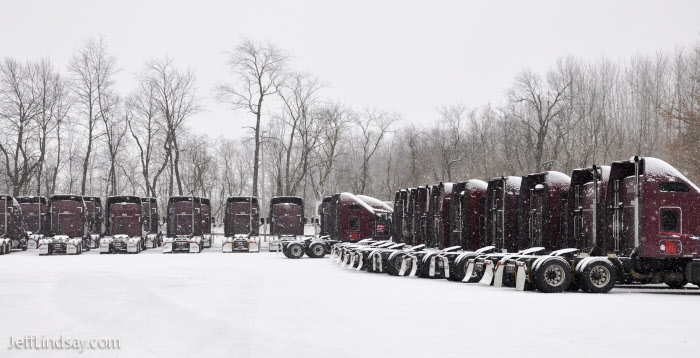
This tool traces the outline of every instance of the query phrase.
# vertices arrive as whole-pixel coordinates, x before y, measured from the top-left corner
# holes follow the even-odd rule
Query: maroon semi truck
[[[553,251],[548,255],[524,255],[511,259],[505,267],[506,274],[510,266],[515,273],[516,287],[521,290],[529,288],[547,292],[558,292],[581,289],[585,292],[598,293],[608,292],[618,283],[635,284],[664,283],[673,288],[680,288],[689,283],[700,284],[700,258],[698,245],[700,229],[699,205],[700,189],[692,183],[673,167],[659,159],[636,157],[629,161],[613,162],[608,177],[605,168],[592,167],[587,174],[582,170],[575,171],[568,197],[574,203],[566,205],[569,211],[563,215],[571,219],[568,242],[578,246]],[[600,223],[604,225],[603,231],[599,227]]]
[[[392,225],[392,240],[401,243],[405,242],[403,235],[403,218],[405,214],[405,196],[401,194],[405,194],[405,190],[400,190],[395,192],[393,204]]]
[[[409,245],[417,245],[418,239],[417,241],[416,230],[418,227],[418,222],[415,214],[416,210],[416,199],[418,195],[418,188],[408,188],[407,191],[407,204],[404,227],[405,225],[404,234],[404,242]]]
[[[271,199],[269,219],[271,224],[270,229],[271,235],[278,236],[300,236],[304,235],[304,204],[303,199],[296,197],[275,197]]]
[[[39,255],[64,254],[80,254],[84,251],[90,251],[90,233],[89,228],[90,224],[86,206],[82,196],[76,195],[70,195],[58,194],[52,195],[49,199],[49,231],[46,237],[38,242]]]
[[[222,252],[233,252],[237,251],[248,252],[259,252],[259,230],[260,224],[259,209],[259,205],[257,197],[245,196],[247,197],[227,197],[224,212],[224,236],[222,248]]]
[[[330,211],[332,196],[328,196],[323,198],[321,203],[319,207],[319,221],[320,231],[319,233],[321,236],[330,235]]]
[[[101,198],[92,196],[85,196],[83,198],[86,207],[89,226],[90,244],[91,248],[99,248],[99,241],[103,233],[103,226],[104,220],[103,216],[104,210],[102,203]]]
[[[372,238],[376,240],[390,240],[393,234],[392,229],[392,218],[394,209],[386,203],[378,199],[364,195],[358,194],[357,197],[371,207],[374,211],[374,233]]]
[[[176,196],[169,199],[167,208],[166,231],[166,236],[163,242],[163,253],[181,252],[198,253],[202,251],[202,232],[203,222],[201,206],[201,199],[193,196]]]
[[[416,195],[414,200],[413,217],[413,245],[417,245],[426,244],[428,236],[430,224],[428,209],[430,190],[428,186],[423,187],[418,187],[416,190]]]
[[[10,253],[12,249],[19,249],[23,251],[27,250],[28,236],[24,224],[20,205],[11,195],[0,195],[0,255]]]
[[[29,237],[27,245],[28,249],[37,249],[39,240],[43,238],[47,233],[49,229],[48,202],[47,198],[43,196],[25,196],[16,198],[22,210],[22,216],[25,228]]]
[[[157,199],[153,197],[141,197],[141,209],[142,219],[147,232],[146,233],[146,246],[149,248],[155,248],[162,245],[162,236],[160,228],[160,219]]]
[[[298,197],[286,196],[279,197],[273,197],[270,202],[269,216],[268,218],[270,226],[270,233],[272,237],[269,246],[269,251],[281,251],[281,242],[284,240],[291,240],[304,235],[304,226],[306,223],[304,216],[304,200]]]
[[[452,196],[452,191],[453,183],[441,183],[433,187],[431,194],[431,200],[430,204],[432,216],[432,222],[430,239],[426,247],[433,247],[443,249],[450,246],[450,218],[449,211],[451,206]]]
[[[146,249],[146,240],[147,226],[143,219],[141,198],[136,196],[112,196],[107,199],[106,206],[105,235],[100,241],[100,254],[117,253],[123,252],[136,254]]]
[[[211,208],[211,204],[210,199],[206,198],[201,198],[201,204],[202,226],[202,244],[203,248],[211,248],[213,243],[212,228]]]
[[[544,247],[546,252],[549,252],[565,248],[566,228],[567,217],[566,212],[571,179],[568,175],[555,171],[541,172],[524,176],[521,184],[518,208],[519,215],[518,226],[518,244],[516,251],[535,247]]]
[[[567,205],[567,224],[566,247],[572,247],[579,248],[583,254],[594,256],[603,256],[602,243],[605,227],[605,206],[607,190],[607,185],[609,181],[611,166],[594,166],[590,168],[575,169],[572,173]]]
[[[488,185],[486,182],[476,179],[467,180],[469,181],[456,183],[453,187],[453,198],[450,213],[451,222],[450,226],[452,235],[448,246],[460,245],[464,251],[474,251],[480,248],[483,241],[485,213],[485,198]]]

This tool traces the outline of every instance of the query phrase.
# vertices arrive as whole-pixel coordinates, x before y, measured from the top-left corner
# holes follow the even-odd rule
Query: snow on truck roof
[[[545,172],[546,176],[546,181],[548,185],[552,185],[563,184],[568,185],[571,181],[571,177],[561,172],[557,171],[547,171]]]
[[[393,208],[384,202],[375,198],[363,195],[356,195],[359,199],[363,201],[367,204],[371,206],[372,208],[377,209],[385,210],[391,212],[393,212]]]
[[[109,196],[107,200],[107,205],[122,203],[126,203],[141,204],[141,198],[136,196]]]
[[[303,199],[299,197],[289,196],[276,196],[278,197],[273,197],[270,202],[271,205],[284,204],[290,204],[303,205]]]
[[[342,192],[341,194],[340,192],[340,197],[341,201],[344,200],[349,200],[354,202],[365,208],[365,210],[369,211],[373,213],[375,212],[374,208],[373,208],[368,204],[364,201],[354,194],[347,192]]]
[[[477,179],[469,179],[469,180],[465,182],[465,187],[466,189],[470,189],[474,188],[486,190],[489,184],[484,181]]]
[[[696,192],[700,192],[700,189],[693,183],[689,180],[678,170],[663,160],[651,157],[645,157],[640,159],[644,161],[644,173],[648,180],[653,181],[667,181],[682,180],[691,186]],[[632,158],[631,162],[634,162],[634,158]]]

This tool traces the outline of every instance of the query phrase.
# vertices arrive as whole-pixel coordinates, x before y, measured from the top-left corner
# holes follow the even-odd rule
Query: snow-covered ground
[[[700,355],[700,290],[690,288],[679,291],[630,287],[617,289],[604,296],[579,293],[545,294],[436,280],[392,276],[341,269],[330,258],[292,260],[274,253],[243,254],[222,254],[217,246],[200,254],[163,254],[156,248],[137,255],[100,255],[94,250],[79,256],[39,257],[36,251],[16,252],[0,257],[0,338],[4,339],[0,357],[51,356],[79,356],[77,351],[20,351],[8,349],[10,337],[36,336],[82,338],[119,338],[121,350],[83,352],[85,357],[218,357],[462,357],[480,354],[503,356],[629,357],[654,356],[690,357]]]

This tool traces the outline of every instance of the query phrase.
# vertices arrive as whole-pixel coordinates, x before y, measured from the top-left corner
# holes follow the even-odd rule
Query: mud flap
[[[449,279],[450,275],[449,261],[447,257],[443,257],[443,261],[444,267],[443,265],[444,271],[444,277]]]
[[[411,277],[415,277],[416,275],[417,270],[418,266],[418,260],[416,259],[411,261],[415,262],[413,263],[411,271],[409,275]]]
[[[362,269],[363,265],[363,255],[361,254],[359,254],[358,260],[358,264],[356,270],[356,271],[360,271]]]
[[[254,252],[256,253],[260,251],[260,249],[259,238],[255,239],[250,239],[249,242],[249,252]]]
[[[525,266],[523,265],[518,265],[516,281],[516,290],[520,291],[524,291],[525,289],[526,277]]]
[[[434,277],[435,275],[435,269],[436,263],[435,258],[434,256],[430,258],[429,271],[429,277]]]
[[[401,267],[399,272],[399,276],[404,276],[406,272],[407,268],[407,261],[406,257],[403,257]]]
[[[474,260],[472,259],[471,258],[468,262],[468,264],[465,276],[462,281],[463,282],[469,282],[473,274],[474,268]]]
[[[164,253],[171,253],[172,251],[172,242],[164,242],[162,246],[163,250],[161,251]]]
[[[222,246],[222,252],[227,253],[232,253],[233,251],[233,243],[231,242],[224,242]]]
[[[39,255],[48,255],[49,251],[49,244],[47,243],[41,243],[38,247]]]
[[[479,283],[486,285],[491,285],[493,279],[494,273],[493,263],[490,259],[485,261],[486,266],[484,270],[484,275],[480,281]]]
[[[349,260],[349,268],[351,268],[352,269],[355,262],[355,256],[356,255],[352,254]]]
[[[502,287],[502,285],[504,270],[505,264],[504,264],[500,262],[496,264],[498,265],[497,266],[494,278],[494,287]]]

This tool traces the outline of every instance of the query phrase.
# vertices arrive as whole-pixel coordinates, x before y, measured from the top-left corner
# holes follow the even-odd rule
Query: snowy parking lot
[[[275,253],[241,254],[222,254],[217,246],[200,254],[163,254],[156,248],[137,255],[100,255],[94,250],[79,256],[38,257],[36,251],[16,252],[0,257],[0,335],[4,340],[0,357],[51,356],[79,356],[76,350],[53,351],[8,349],[9,339],[23,336],[120,339],[120,350],[84,351],[83,356],[158,357],[206,357],[210,356],[253,357],[457,357],[485,353],[512,356],[600,356],[631,357],[648,356],[687,357],[700,355],[700,290],[692,286],[683,290],[632,287],[618,288],[603,296],[579,293],[545,294],[450,282],[358,272],[340,268],[330,258],[291,260]]]

